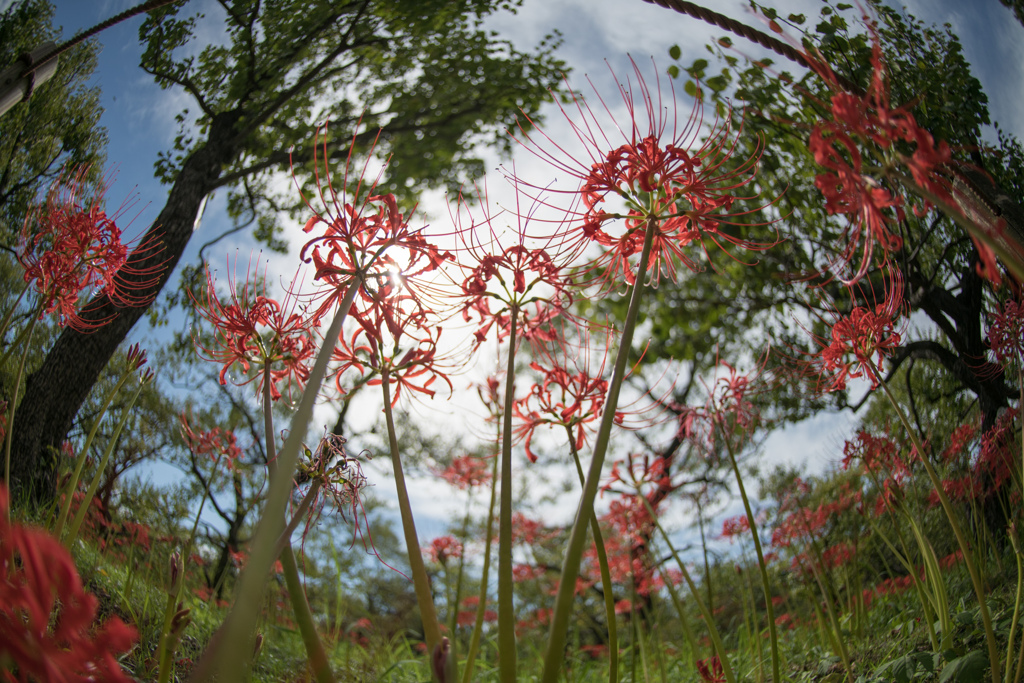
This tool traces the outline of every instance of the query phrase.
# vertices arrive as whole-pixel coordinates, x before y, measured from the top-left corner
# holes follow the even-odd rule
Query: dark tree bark
[[[49,501],[55,494],[57,453],[79,410],[102,371],[133,327],[144,314],[148,306],[125,307],[100,294],[85,307],[82,317],[85,321],[113,320],[86,334],[66,327],[39,369],[27,378],[24,398],[19,406],[12,436],[11,471],[13,490],[38,502]],[[121,271],[120,278],[136,297],[152,300],[168,281],[192,234],[194,222],[203,197],[215,187],[224,167],[233,160],[239,143],[236,128],[240,116],[234,112],[226,112],[213,117],[205,142],[187,157],[159,215]],[[151,272],[157,266],[163,267],[159,278],[137,274]],[[157,239],[162,249],[146,248]]]

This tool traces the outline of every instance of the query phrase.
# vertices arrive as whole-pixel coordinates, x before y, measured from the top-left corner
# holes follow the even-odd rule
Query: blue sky
[[[615,87],[607,65],[623,76],[629,69],[627,54],[646,65],[652,56],[662,69],[669,63],[668,48],[677,43],[683,50],[683,63],[704,55],[704,44],[725,32],[639,0],[527,0],[517,14],[494,17],[489,25],[524,50],[557,27],[565,39],[559,55],[574,68],[573,84],[586,90],[584,75],[589,75],[603,93]],[[137,34],[142,18],[138,16],[99,35],[103,47],[94,81],[102,90],[103,122],[109,133],[108,161],[120,174],[107,195],[115,201],[136,190],[145,208],[137,220],[139,229],[146,227],[162,207],[168,191],[153,180],[153,164],[159,152],[170,148],[177,128],[173,118],[186,103],[180,92],[160,90],[138,66],[139,48]],[[989,95],[991,115],[1008,131],[1024,138],[1024,29],[997,0],[911,0],[909,11],[927,22],[950,22],[963,43],[965,54]],[[769,457],[819,463],[822,447],[833,450],[848,430],[848,419],[832,417],[800,425],[777,437],[778,445],[769,444]],[[137,4],[137,0],[56,0],[57,22],[68,36]],[[202,236],[212,235],[230,227],[224,212],[224,195],[213,199],[203,220]],[[745,2],[717,0],[706,5],[754,26],[763,26],[763,20],[751,13]],[[776,4],[781,13],[800,12],[816,16],[822,4],[816,0],[790,0]],[[218,11],[213,0],[191,0],[186,10],[204,10],[213,18]],[[736,47],[742,54],[761,55],[761,50],[737,40]],[[516,159],[520,170],[529,169],[534,159]],[[245,244],[238,241],[224,245],[228,251]],[[424,498],[437,496],[437,492],[424,489]],[[188,263],[194,256],[194,250],[182,260]],[[550,117],[554,123],[559,115],[554,111]],[[205,27],[214,36],[217,28]]]

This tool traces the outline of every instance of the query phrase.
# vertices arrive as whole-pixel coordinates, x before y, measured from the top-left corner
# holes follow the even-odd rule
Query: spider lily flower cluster
[[[736,140],[725,125],[712,125],[704,142],[697,144],[704,123],[698,99],[684,125],[674,118],[675,93],[647,87],[637,66],[634,84],[619,88],[631,122],[624,139],[613,143],[597,128],[595,113],[575,97],[581,123],[570,122],[587,151],[588,161],[575,161],[541,131],[521,136],[525,147],[579,181],[553,230],[537,214],[557,206],[561,195],[512,176],[518,199],[515,211],[495,213],[485,205],[479,219],[460,196],[451,211],[456,228],[448,233],[414,229],[393,195],[382,192],[350,155],[341,173],[330,169],[325,130],[317,141],[317,193],[304,231],[310,236],[299,255],[313,266],[314,292],[288,292],[303,305],[277,304],[260,284],[232,284],[231,300],[222,304],[208,275],[206,296],[197,302],[202,317],[213,326],[215,342],[202,347],[205,357],[220,364],[222,381],[236,362],[246,371],[254,367],[266,397],[280,396],[279,381],[305,386],[306,393],[320,391],[306,365],[313,357],[311,334],[332,314],[349,320],[338,336],[322,332],[334,382],[343,400],[351,400],[354,390],[380,386],[409,559],[429,650],[440,664],[436,674],[446,680],[455,661],[442,639],[404,479],[399,439],[390,413],[405,394],[432,399],[439,384],[453,390],[450,374],[458,366],[440,351],[440,336],[455,318],[466,322],[471,340],[460,348],[474,350],[489,338],[507,346],[510,368],[505,380],[504,437],[500,480],[498,638],[511,637],[515,624],[511,616],[511,436],[518,434],[533,459],[532,434],[541,424],[564,427],[575,455],[593,443],[577,525],[589,525],[611,428],[625,420],[617,402],[644,289],[662,277],[677,278],[680,269],[701,270],[717,247],[742,264],[750,261],[739,253],[764,251],[779,240],[767,223],[744,224],[754,198],[737,194],[754,179],[759,154],[735,161]],[[576,298],[621,288],[634,289],[629,317],[610,376],[605,373],[612,335],[603,335],[574,360],[569,350],[577,323],[571,308]],[[513,360],[523,338],[541,355],[534,368],[544,376],[527,396],[515,397]],[[467,463],[444,475],[454,482],[487,483],[489,476],[475,463]],[[549,658],[561,650],[557,642],[567,614],[564,598],[556,598]],[[582,556],[581,541],[567,552],[563,585],[574,585]],[[503,678],[514,677],[515,658],[503,658]],[[448,547],[430,547],[435,560],[454,556]],[[589,353],[602,361],[590,366]],[[767,240],[747,237],[765,232]]]
[[[978,271],[998,286],[1001,276],[993,246],[1007,222],[997,217],[993,225],[973,214],[968,201],[950,179],[958,176],[950,146],[943,140],[936,142],[932,134],[918,124],[908,105],[893,107],[890,101],[888,74],[877,32],[869,25],[872,40],[871,77],[866,93],[845,91],[829,64],[818,54],[803,54],[813,69],[834,92],[827,107],[831,117],[815,125],[810,136],[808,147],[816,162],[827,170],[816,177],[815,183],[825,199],[825,208],[831,214],[847,214],[849,221],[844,239],[846,243],[833,267],[841,267],[854,260],[859,245],[859,261],[850,277],[839,277],[849,284],[857,282],[876,266],[875,243],[881,247],[880,266],[884,268],[890,255],[903,247],[903,239],[892,229],[904,220],[906,206],[912,202],[900,189],[915,195],[913,211],[921,216],[936,205],[966,227],[978,251],[980,261]]]
[[[737,194],[755,178],[760,149],[738,163],[734,158],[740,133],[733,137],[727,124],[717,122],[704,131],[702,100],[699,94],[685,123],[679,120],[674,89],[664,94],[659,78],[650,89],[635,62],[633,76],[619,90],[626,107],[628,123],[616,126],[623,139],[610,139],[602,128],[599,117],[582,97],[572,92],[575,111],[562,110],[587,158],[577,159],[541,130],[529,131],[521,127],[517,139],[526,150],[578,182],[578,189],[564,190],[575,200],[568,207],[572,240],[600,246],[600,255],[584,269],[605,288],[617,286],[619,279],[627,285],[634,285],[645,234],[652,233],[653,247],[644,273],[655,287],[662,274],[675,280],[679,263],[695,272],[712,263],[711,247],[743,262],[733,251],[762,252],[778,243],[778,238],[758,240],[744,238],[741,217],[759,212],[764,206],[751,208],[742,201],[758,198]],[[518,179],[520,183],[540,197],[547,188]],[[696,149],[691,149],[703,134],[703,143]],[[691,255],[692,246],[699,246],[698,254]],[[610,108],[597,96],[606,112]]]

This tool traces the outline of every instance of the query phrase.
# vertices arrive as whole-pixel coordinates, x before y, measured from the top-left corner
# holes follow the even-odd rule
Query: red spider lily
[[[191,427],[185,414],[183,412],[179,417],[181,425],[181,433],[186,445],[193,454],[197,456],[207,457],[215,461],[226,456],[228,469],[233,468],[235,462],[241,458],[242,450],[237,444],[237,439],[233,431],[216,427],[209,430],[198,432]]]
[[[678,416],[677,438],[687,441],[709,458],[717,455],[717,446],[723,439],[729,441],[749,433],[757,424],[759,417],[757,409],[750,400],[756,381],[750,375],[741,373],[725,362],[718,364],[725,370],[725,374],[717,374],[710,386],[702,379],[707,395],[705,405],[700,407],[673,405],[672,409]]]
[[[778,547],[790,547],[795,541],[812,539],[822,535],[822,531],[831,520],[852,507],[859,506],[863,498],[862,491],[853,491],[846,484],[834,498],[813,508],[807,505],[800,503],[787,515],[778,522],[772,532],[772,544]]]
[[[458,612],[457,617],[457,625],[462,626],[471,626],[475,623],[476,615],[476,611],[479,604],[479,596],[468,596],[462,600],[462,606],[467,609]],[[497,612],[490,609],[484,609],[484,621],[490,623],[497,622]]]
[[[457,559],[463,556],[463,545],[459,540],[449,535],[435,538],[425,550],[433,562],[445,565],[449,559]]]
[[[455,250],[460,274],[455,283],[460,289],[459,308],[464,320],[475,325],[474,340],[478,347],[494,328],[500,343],[510,334],[512,322],[511,312],[516,311],[516,330],[519,337],[538,343],[558,341],[559,337],[554,322],[569,316],[568,310],[573,301],[573,284],[568,267],[576,255],[557,242],[558,236],[535,240],[527,234],[526,227],[533,219],[531,213],[517,213],[515,226],[509,226],[512,240],[506,239],[497,224],[504,213],[490,214],[485,194],[481,219],[476,219],[462,196],[450,211],[460,246]]]
[[[4,680],[21,681],[85,682],[98,680],[128,683],[132,679],[125,675],[118,664],[118,654],[129,651],[137,637],[136,630],[113,616],[96,628],[98,600],[85,591],[70,554],[57,540],[40,530],[30,529],[10,521],[6,487],[0,487],[0,662],[17,668],[17,677],[8,671]]]
[[[451,464],[439,473],[446,482],[462,490],[478,487],[488,484],[491,479],[491,466],[484,459],[470,455],[453,457]]]
[[[603,492],[615,491],[621,494],[629,496],[639,493],[643,494],[650,487],[661,490],[666,494],[679,488],[679,484],[673,483],[670,468],[670,464],[664,457],[645,454],[631,454],[626,458],[615,462],[606,482],[602,487]],[[628,487],[627,491],[619,490],[616,486],[620,481]]]
[[[585,444],[588,430],[596,426],[602,414],[609,383],[603,378],[610,340],[607,333],[594,349],[589,332],[580,329],[578,344],[559,343],[552,348],[539,349],[541,358],[529,366],[541,375],[541,380],[533,385],[528,395],[513,404],[513,414],[519,422],[516,433],[520,439],[525,439],[526,454],[533,463],[538,459],[531,448],[532,438],[537,428],[546,425],[563,427],[572,435],[572,446],[577,452]],[[622,425],[625,413],[618,411],[615,417],[618,424]],[[600,354],[600,362],[594,362],[593,350]],[[556,334],[560,340],[567,336],[564,331]]]
[[[902,337],[898,324],[904,309],[903,278],[897,269],[887,268],[882,283],[885,293],[883,301],[873,306],[865,305],[854,305],[848,314],[843,315],[837,314],[831,325],[830,339],[814,338],[821,350],[808,365],[819,374],[819,390],[827,392],[845,390],[847,379],[865,377],[871,381],[872,389],[877,388],[882,379],[878,372],[885,358],[900,347]],[[850,293],[855,304],[860,288],[851,286]]]
[[[1012,300],[1008,300],[997,314],[991,315],[991,322],[988,332],[989,344],[998,362],[1003,365],[1010,363],[1016,363],[1019,367],[1024,365],[1024,305]]]
[[[513,582],[520,583],[525,581],[536,580],[542,578],[546,575],[547,571],[544,567],[524,564],[517,564],[513,566]]]
[[[515,417],[521,422],[516,434],[525,440],[526,453],[532,463],[538,458],[531,448],[531,441],[536,428],[546,424],[564,426],[575,433],[573,446],[577,451],[582,448],[585,442],[587,426],[599,419],[607,391],[607,381],[598,376],[592,377],[582,370],[572,375],[566,369],[558,367],[547,369],[535,362],[530,367],[543,374],[543,380],[533,385],[528,396],[516,401],[513,406]]]
[[[192,299],[197,313],[213,325],[213,341],[205,345],[197,338],[194,343],[206,359],[221,363],[220,382],[225,385],[228,371],[237,362],[246,374],[255,365],[256,375],[238,384],[245,384],[259,378],[259,392],[263,391],[264,383],[268,382],[272,400],[277,401],[282,397],[280,384],[284,384],[290,396],[293,388],[301,390],[309,376],[309,364],[317,349],[312,330],[317,326],[316,321],[296,309],[296,303],[289,291],[282,303],[266,295],[265,273],[251,272],[251,264],[239,289],[235,275],[229,278],[230,298],[224,303],[217,294],[213,275],[207,270],[203,300]]]
[[[745,535],[750,532],[750,524],[747,515],[740,515],[735,517],[724,519],[722,529],[721,538],[727,538],[731,540],[738,536]]]
[[[714,656],[708,659],[698,660],[696,663],[697,669],[703,683],[725,683],[726,678],[722,664],[718,656]]]
[[[826,208],[829,213],[850,215],[850,225],[845,238],[848,243],[841,253],[841,262],[849,262],[862,241],[860,263],[853,277],[843,282],[852,283],[866,275],[871,266],[875,240],[885,252],[899,251],[903,241],[888,229],[893,220],[903,221],[903,198],[866,173],[861,151],[867,151],[878,163],[878,176],[886,175],[893,168],[901,166],[909,170],[917,189],[952,206],[951,184],[938,170],[951,161],[951,151],[945,140],[936,144],[932,135],[918,125],[908,106],[891,108],[886,69],[877,32],[872,28],[872,78],[866,93],[861,95],[843,91],[831,67],[818,55],[804,53],[813,70],[836,92],[831,99],[830,110],[833,120],[820,122],[811,133],[809,148],[818,164],[830,170],[817,176],[815,183],[826,198]],[[989,248],[975,240],[985,262],[995,259]],[[909,155],[900,151],[913,144],[915,150]],[[916,212],[926,210],[931,205],[926,200]]]
[[[703,269],[697,259],[711,261],[709,246],[717,247],[742,263],[729,249],[764,251],[779,242],[777,237],[764,243],[740,237],[738,217],[754,212],[733,209],[736,200],[756,197],[736,197],[735,192],[752,181],[761,149],[736,165],[731,163],[739,137],[732,138],[728,126],[714,125],[698,150],[689,150],[697,141],[703,122],[702,100],[698,97],[685,123],[680,123],[675,106],[675,91],[670,89],[666,104],[659,79],[651,90],[638,67],[634,62],[635,88],[631,82],[618,86],[630,119],[625,127],[612,120],[622,139],[613,142],[601,128],[599,118],[582,97],[573,94],[576,111],[572,114],[562,109],[587,158],[578,160],[532,122],[535,134],[522,128],[519,142],[537,157],[578,181],[578,189],[562,191],[581,200],[582,210],[573,205],[568,214],[579,221],[571,238],[600,246],[603,252],[589,267],[608,286],[620,277],[632,285],[646,230],[655,230],[653,249],[647,270],[655,285],[662,274],[675,279],[677,260],[693,271]],[[612,220],[623,220],[626,229],[611,233],[607,227]],[[689,246],[699,244],[701,251],[697,258],[687,254]],[[604,109],[610,116],[610,109],[598,95]]]
[[[340,338],[331,358],[340,364],[334,374],[337,389],[344,394],[346,390],[342,384],[347,370],[352,369],[365,378],[359,381],[370,386],[380,386],[386,373],[389,386],[395,387],[390,403],[395,406],[403,389],[432,398],[437,392],[431,387],[439,377],[452,391],[448,373],[456,366],[452,360],[438,353],[438,343],[442,329],[441,325],[428,325],[428,312],[412,297],[399,295],[370,303],[352,313],[359,326],[349,336]],[[373,374],[373,378],[365,379],[367,371]]]
[[[876,436],[869,433],[861,429],[855,436],[853,440],[848,440],[844,445],[844,458],[841,466],[846,470],[854,460],[860,460],[864,465],[865,471],[886,473],[901,482],[910,477],[910,470],[904,459],[900,456],[897,444],[886,436]]]
[[[1010,408],[1000,414],[995,425],[982,436],[980,456],[974,466],[974,476],[980,480],[984,480],[989,484],[986,494],[998,491],[1011,479],[1019,463],[1020,448],[1016,436],[1019,432],[1019,425],[1014,425],[1020,408]]]
[[[546,529],[543,522],[526,517],[522,512],[514,512],[512,518],[512,534],[513,544],[522,544],[531,546],[536,545],[557,535],[557,531]]]
[[[83,320],[78,306],[84,292],[101,291],[119,306],[130,307],[145,305],[152,298],[134,296],[132,289],[145,289],[156,282],[163,269],[142,270],[127,267],[128,246],[121,242],[121,231],[116,222],[131,206],[126,202],[111,216],[100,205],[107,184],[102,185],[97,196],[87,200],[83,196],[87,166],[75,173],[66,170],[48,191],[45,203],[28,213],[20,236],[16,257],[25,270],[24,281],[32,284],[39,297],[41,316],[56,311],[58,324],[84,332],[101,326],[111,319]],[[157,246],[146,243],[137,248],[137,253],[156,253]],[[132,286],[126,285],[126,276],[131,276]]]
[[[309,234],[320,224],[326,225],[323,232],[309,240],[300,252],[302,260],[315,265],[315,279],[324,285],[323,300],[313,316],[319,321],[336,302],[341,300],[349,286],[369,287],[383,299],[399,289],[409,289],[410,283],[439,268],[451,255],[428,243],[421,230],[410,230],[409,218],[400,212],[394,194],[376,194],[376,187],[383,172],[373,182],[363,185],[370,153],[357,180],[349,178],[354,162],[355,134],[340,180],[331,172],[325,126],[318,134],[323,146],[314,141],[314,159],[318,195],[322,208],[315,207],[302,197],[314,214],[306,223],[304,231]]]

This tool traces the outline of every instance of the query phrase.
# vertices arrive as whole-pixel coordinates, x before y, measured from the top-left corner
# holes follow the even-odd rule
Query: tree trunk
[[[235,129],[239,116],[231,112],[214,116],[206,141],[189,154],[176,178],[164,207],[117,277],[132,295],[149,302],[136,307],[119,306],[104,294],[97,295],[85,308],[82,317],[85,321],[115,318],[88,334],[65,327],[39,369],[27,377],[24,397],[18,408],[13,434],[11,465],[12,489],[19,495],[43,503],[54,497],[60,447],[71,428],[76,415],[107,363],[169,279],[191,236],[195,219],[203,197],[213,188],[224,167],[233,160],[238,146]],[[153,278],[138,275],[159,266],[164,270],[155,281],[141,287],[140,281]],[[160,249],[146,249],[153,240],[158,240]]]

